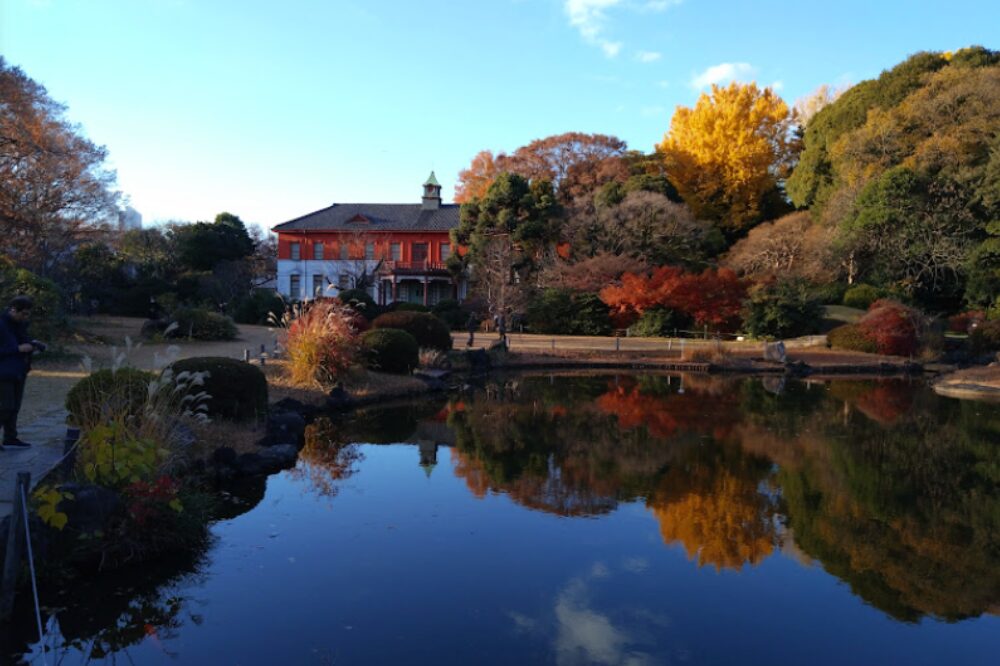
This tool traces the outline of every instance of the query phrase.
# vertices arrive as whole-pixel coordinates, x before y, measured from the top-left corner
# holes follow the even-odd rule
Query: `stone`
[[[242,476],[256,476],[270,474],[294,466],[298,456],[298,449],[294,445],[284,444],[269,447],[264,449],[259,453],[244,453],[237,458],[235,466]]]
[[[300,448],[304,443],[304,436],[306,424],[304,417],[294,412],[281,412],[270,415],[267,424],[267,438],[271,445],[282,444],[294,444]],[[269,445],[259,442],[265,446]]]
[[[235,450],[227,446],[223,446],[216,448],[211,457],[212,463],[217,467],[226,467],[234,465],[237,457]]]
[[[776,343],[765,343],[764,358],[768,361],[782,363],[786,363],[786,351],[784,342],[780,341]]]
[[[350,409],[354,406],[354,400],[350,395],[343,387],[338,385],[330,391],[326,399],[326,405],[328,409],[336,411],[346,411]]]
[[[306,404],[293,398],[286,397],[272,404],[271,409],[272,412],[292,412],[298,414],[307,420],[316,416],[320,411],[319,407]]]

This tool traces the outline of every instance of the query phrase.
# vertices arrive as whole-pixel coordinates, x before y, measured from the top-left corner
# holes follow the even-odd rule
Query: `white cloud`
[[[606,34],[609,9],[622,8],[635,12],[661,12],[673,5],[679,4],[680,0],[650,0],[640,3],[629,0],[564,0],[564,10],[569,19],[570,25],[578,30],[585,42],[601,49],[607,57],[614,58],[619,54],[624,46],[623,42],[610,39]],[[657,54],[650,59],[642,62],[650,62],[658,58]]]
[[[605,26],[607,19],[606,10],[620,4],[623,0],[565,0],[564,9],[569,18],[570,25],[577,29],[585,41],[601,48],[607,57],[615,57],[622,47],[622,42],[614,42],[603,36]]]
[[[776,92],[782,90],[784,86],[784,82],[781,80],[775,80],[769,87]]]
[[[713,84],[726,83],[735,80],[742,80],[752,76],[756,73],[757,69],[748,63],[742,62],[736,63],[723,63],[709,67],[701,73],[695,76],[691,81],[691,86],[696,89],[701,89]]]
[[[662,56],[661,52],[649,51],[638,51],[635,56],[638,61],[644,63],[651,63],[660,60]]]

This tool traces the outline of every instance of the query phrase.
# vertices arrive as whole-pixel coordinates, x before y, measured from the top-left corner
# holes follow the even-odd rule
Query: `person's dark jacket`
[[[0,379],[12,379],[23,380],[29,371],[30,355],[19,351],[17,346],[30,342],[27,331],[27,326],[14,321],[8,312],[4,312],[0,317]]]

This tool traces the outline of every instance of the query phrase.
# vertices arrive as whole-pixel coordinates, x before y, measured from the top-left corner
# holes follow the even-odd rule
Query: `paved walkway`
[[[0,453],[0,521],[12,512],[16,477],[19,472],[30,472],[33,489],[59,461],[63,454],[63,444],[66,432],[65,422],[67,414],[64,408],[60,406],[51,408],[38,416],[32,423],[18,427],[20,437],[33,445],[28,449],[6,449]]]

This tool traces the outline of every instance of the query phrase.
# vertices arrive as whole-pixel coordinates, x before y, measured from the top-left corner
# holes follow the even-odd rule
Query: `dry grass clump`
[[[690,345],[685,348],[682,356],[682,360],[693,362],[712,363],[721,363],[727,361],[732,355],[732,353],[721,340],[716,339],[705,345],[700,345],[696,346]]]
[[[291,382],[297,386],[329,388],[335,385],[354,362],[358,352],[358,343],[354,323],[356,316],[353,311],[338,302],[325,300],[306,305],[297,305],[286,312],[275,324],[287,330],[286,350],[288,362],[287,369]]]

